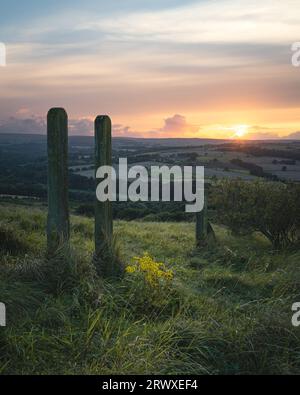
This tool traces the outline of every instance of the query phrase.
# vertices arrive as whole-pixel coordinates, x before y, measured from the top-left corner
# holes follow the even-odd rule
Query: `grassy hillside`
[[[175,275],[168,287],[159,287],[151,293],[145,284],[145,278],[127,273],[119,280],[103,281],[98,277],[92,263],[93,241],[93,222],[83,217],[72,217],[72,245],[70,254],[62,249],[54,258],[45,259],[45,230],[46,212],[39,208],[31,209],[2,203],[0,211],[0,301],[6,303],[8,326],[0,329],[0,374],[39,374],[160,374],[219,374],[300,373],[300,329],[291,325],[291,307],[293,302],[299,301],[300,277],[300,253],[291,251],[279,253],[273,252],[267,241],[258,235],[248,238],[234,238],[223,228],[215,227],[219,245],[197,252],[194,248],[194,224],[178,223],[163,223],[115,222],[115,230],[117,235],[116,246],[121,260],[125,266],[136,256],[143,256],[147,251],[157,262],[163,262]]]

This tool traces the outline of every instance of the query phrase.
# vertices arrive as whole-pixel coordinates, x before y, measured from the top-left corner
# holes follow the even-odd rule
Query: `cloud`
[[[133,130],[132,130],[130,126],[125,126],[121,124],[117,124],[113,125],[113,137],[117,137],[136,138],[159,138],[161,133],[160,130],[139,131]]]
[[[16,113],[19,116],[28,116],[31,112],[32,111],[28,108],[26,107],[22,107],[18,109]]]
[[[245,136],[246,139],[253,140],[268,140],[279,139],[279,138],[278,134],[270,132],[258,132],[254,133],[250,133]]]
[[[0,121],[0,133],[30,134],[46,134],[47,129],[46,120],[45,118],[36,116],[32,116],[31,118],[11,117],[7,119]],[[79,119],[69,119],[68,124],[68,129],[69,135],[87,135],[93,136],[94,132],[94,120],[87,118],[83,118]],[[113,137],[143,137],[142,132],[132,131],[129,126],[125,126],[121,124],[114,124],[113,127]],[[17,112],[22,115],[24,112],[22,111]]]
[[[94,132],[94,123],[93,121],[89,119],[84,118],[82,119],[77,119],[79,120],[71,119],[69,121],[69,134],[72,135],[92,135]]]
[[[62,4],[58,16],[55,7],[51,6],[47,11],[29,17],[28,9],[19,24],[6,24],[12,31],[0,39],[7,40],[9,67],[6,68],[0,94],[0,117],[15,113],[22,104],[34,109],[35,113],[43,114],[49,107],[49,103],[58,103],[69,108],[73,118],[86,117],[103,109],[125,124],[136,115],[159,116],[163,113],[170,114],[181,112],[195,114],[198,110],[219,113],[226,111],[262,108],[295,108],[300,106],[298,75],[290,65],[291,43],[299,36],[300,28],[294,17],[300,9],[300,3],[292,0],[287,0],[284,4],[278,0],[268,2],[239,0],[199,1],[191,3],[178,0],[165,0],[153,7],[151,2],[134,1],[135,6],[128,6],[134,0],[110,2],[96,1],[91,8],[88,0],[85,8],[68,0],[70,5]],[[147,129],[146,120],[143,129]]]
[[[279,130],[280,134],[270,128],[266,127],[258,126],[251,126],[251,128],[249,128],[249,132],[246,134],[244,138],[248,140],[268,140],[281,139],[296,140],[300,140],[300,131],[295,132],[287,135],[284,135],[284,130]]]
[[[0,133],[6,133],[29,134],[46,134],[47,127],[46,125],[46,121],[44,117],[33,116],[29,118],[13,117],[0,121]],[[69,135],[91,135],[94,129],[93,122],[88,119],[69,119]],[[23,115],[26,111],[19,111],[18,114]]]
[[[175,114],[175,115],[169,118],[165,119],[163,128],[160,129],[161,132],[169,133],[174,135],[183,134],[195,133],[200,129],[196,125],[192,125],[188,123],[185,116],[179,114]]]
[[[254,140],[269,140],[278,139],[280,138],[278,134],[278,133],[267,127],[260,126],[256,125],[249,127],[249,132],[245,135],[245,139]]]
[[[164,120],[164,124],[162,128],[145,131],[138,131],[132,130],[130,126],[125,126],[121,124],[115,124],[113,127],[113,135],[116,137],[122,137],[145,138],[152,138],[171,137],[194,136],[199,131],[199,127],[188,123],[185,116],[179,114],[175,114],[175,115]]]
[[[46,134],[46,123],[44,119],[40,117],[35,117],[23,119],[15,117],[11,117],[5,120],[0,121],[0,133],[11,133],[34,134]]]
[[[231,138],[228,134],[229,129],[232,133],[236,128],[222,128],[228,132],[224,135],[216,135],[212,133],[211,125],[197,125],[189,123],[186,117],[180,114],[176,114],[165,119],[161,128],[145,130],[135,130],[130,126],[119,123],[113,124],[112,133],[114,137],[137,138],[202,138],[212,136],[216,138]],[[22,108],[18,112],[19,115],[2,120],[0,120],[0,133],[31,134],[40,134],[45,135],[47,130],[46,118],[34,115],[25,117],[30,110],[26,108]],[[295,132],[284,136],[284,131],[280,129],[275,129],[257,125],[253,125],[248,127],[248,133],[244,135],[243,139],[250,140],[268,140],[281,139],[300,140],[300,131]],[[69,127],[69,135],[94,136],[94,122],[93,118],[80,118],[78,119],[70,118],[68,123]],[[217,129],[222,126],[220,124],[214,128]],[[206,131],[208,127],[210,131],[208,135]]]
[[[92,15],[88,18],[77,18],[76,29],[94,31],[104,34],[111,40],[120,40],[170,42],[196,43],[211,42],[238,42],[243,43],[248,42],[267,43],[292,42],[299,32],[298,22],[295,17],[300,11],[300,5],[293,0],[287,0],[284,4],[279,0],[274,0],[262,3],[258,0],[249,1],[245,0],[220,0],[208,2],[199,2],[165,10],[127,12],[122,14],[113,16],[107,15],[103,18],[96,18]]]
[[[300,141],[300,131],[299,131],[292,133],[285,137],[286,139],[297,140],[299,139]]]
[[[121,124],[115,124],[117,125],[113,125],[113,136],[118,137],[128,137],[130,135],[131,131],[129,126],[125,126]]]
[[[115,125],[115,132],[120,136],[128,137],[147,138],[169,138],[192,137],[200,137],[195,135],[199,130],[199,126],[193,125],[188,123],[185,116],[178,114],[176,114],[173,116],[165,119],[163,127],[158,129],[154,129],[146,131],[132,131],[130,127],[125,127],[121,125]]]

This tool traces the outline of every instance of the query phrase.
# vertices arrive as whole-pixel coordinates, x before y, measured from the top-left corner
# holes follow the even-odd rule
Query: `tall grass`
[[[0,301],[7,304],[7,328],[0,328],[0,374],[189,374],[294,374],[300,372],[300,329],[291,325],[291,304],[299,299],[300,279],[299,252],[273,252],[269,244],[258,235],[247,238],[232,237],[223,228],[215,227],[219,245],[200,251],[194,251],[194,229],[193,224],[116,222],[119,247],[119,258],[125,266],[132,257],[147,252],[159,261],[164,262],[175,274],[171,289],[161,295],[161,302],[151,306],[151,300],[145,302],[140,278],[126,275],[117,279],[105,280],[98,276],[93,259],[93,225],[91,220],[78,217],[72,217],[72,238],[70,251],[63,248],[48,260],[45,256],[45,212],[6,205],[0,208],[1,243],[0,248]]]

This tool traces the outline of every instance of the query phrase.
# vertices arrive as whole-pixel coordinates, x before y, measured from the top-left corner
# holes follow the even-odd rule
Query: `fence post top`
[[[60,116],[67,117],[67,113],[65,109],[64,108],[54,107],[55,108],[51,108],[48,112],[48,117],[56,116]]]
[[[111,118],[107,115],[98,115],[95,120],[95,124],[101,123],[103,122],[107,122],[111,124]]]

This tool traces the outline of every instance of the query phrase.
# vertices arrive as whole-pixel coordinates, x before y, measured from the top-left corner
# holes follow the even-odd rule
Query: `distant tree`
[[[213,201],[212,203],[216,209],[218,217],[221,223],[227,226],[236,234],[246,234],[258,231],[270,240],[274,248],[278,249],[292,245],[299,245],[300,239],[300,210],[299,206],[300,194],[300,185],[269,182],[263,181],[248,182],[240,180],[222,180],[217,183],[212,194]]]

